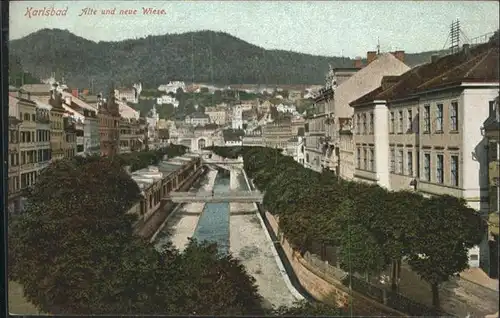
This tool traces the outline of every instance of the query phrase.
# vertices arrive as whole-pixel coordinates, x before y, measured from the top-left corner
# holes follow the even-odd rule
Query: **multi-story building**
[[[13,213],[20,210],[20,192],[21,188],[20,181],[20,126],[22,122],[19,118],[19,107],[17,99],[9,95],[9,107],[8,130],[8,156],[9,160],[8,165],[8,212]]]
[[[50,125],[51,132],[50,135],[51,149],[52,159],[55,160],[63,159],[65,155],[65,145],[64,122],[63,117],[66,111],[63,106],[63,102],[62,93],[58,91],[58,84],[54,82],[50,97],[48,101],[52,107],[50,111],[51,122]]]
[[[262,134],[262,126],[258,126],[254,128],[255,129],[245,131],[245,135],[242,138],[242,145],[245,146],[259,146],[263,147],[264,145]]]
[[[325,107],[323,103],[317,103],[314,109],[315,113],[313,114],[309,114],[306,120],[305,127],[304,150],[305,156],[304,167],[311,169],[318,172],[322,171],[324,167],[322,160],[326,153],[327,148],[325,142],[325,125],[327,118],[325,112]]]
[[[100,134],[100,147],[101,155],[106,156],[112,156],[118,154],[119,150],[120,130],[119,124],[120,120],[120,115],[118,105],[115,100],[114,89],[111,89],[107,100],[100,103],[98,114]]]
[[[233,109],[233,115],[231,121],[231,125],[232,129],[236,130],[240,130],[243,129],[243,118],[242,113],[243,111],[240,105],[235,105]]]
[[[465,44],[460,52],[439,58],[433,58],[432,62],[413,68],[397,78],[390,78],[379,87],[350,104],[354,108],[356,156],[355,179],[379,184],[391,190],[414,189],[426,195],[446,194],[465,199],[471,207],[485,214],[489,211],[488,192],[488,164],[487,143],[481,128],[489,113],[488,105],[498,96],[499,84],[499,50],[494,43],[487,43],[472,48]],[[472,249],[469,253],[471,267],[476,265],[479,255],[482,264],[486,263],[487,252],[479,254],[478,249]]]
[[[241,146],[243,141],[244,131],[240,129],[225,129],[226,130],[223,130],[224,146]]]
[[[291,121],[288,117],[271,123],[267,123],[266,125],[262,127],[262,134],[264,145],[271,148],[278,148],[285,149],[288,141],[292,136],[293,138]]]
[[[65,114],[63,117],[64,132],[63,147],[64,153],[64,157],[69,158],[76,156],[77,150],[77,124],[83,124],[83,121],[69,115],[70,114]],[[82,133],[83,135],[83,130]]]
[[[76,149],[77,155],[87,155],[100,154],[100,143],[99,122],[97,116],[97,104],[93,107],[83,100],[73,96],[66,92],[62,92],[64,101],[63,106],[68,114],[69,114],[77,120],[76,127],[77,151]]]
[[[225,125],[228,119],[227,111],[226,108],[218,107],[206,107],[205,110],[205,114],[209,116],[210,122],[219,125]]]
[[[304,165],[304,159],[305,151],[303,142],[304,138],[303,136],[294,136],[287,141],[286,149],[284,149],[283,154],[289,156],[293,157],[294,160],[299,163],[303,165]]]
[[[139,97],[142,91],[142,83],[139,82],[138,84],[132,84],[134,85],[130,88],[123,88],[115,89],[114,92],[115,98],[120,101],[124,101],[136,104],[138,103]]]
[[[174,108],[178,108],[179,104],[179,102],[176,98],[169,95],[164,95],[162,96],[157,98],[156,103],[159,105],[171,104]]]
[[[347,161],[352,162],[349,154],[352,149],[351,144],[345,141],[350,135],[345,133],[345,125],[349,119],[353,117],[353,110],[348,104],[354,100],[375,89],[381,85],[382,78],[388,79],[392,76],[400,75],[409,70],[408,66],[404,64],[404,56],[403,51],[397,51],[400,53],[386,53],[377,55],[376,52],[367,52],[367,65],[362,68],[353,68],[331,69],[328,74],[325,89],[321,91],[317,99],[325,102],[327,116],[325,134],[325,138],[326,152],[323,159],[324,166],[338,173],[342,172],[354,172],[354,166],[342,168],[342,164],[349,164],[340,160],[340,153],[347,155]],[[353,179],[353,174],[340,176],[346,179]],[[325,94],[333,94],[332,98],[328,99]],[[365,121],[369,125],[370,117]],[[343,132],[342,137],[340,134],[341,129]],[[341,144],[341,137],[344,140]],[[345,146],[348,149],[341,149]]]
[[[197,113],[194,113],[185,117],[185,123],[191,125],[196,126],[201,125],[199,126],[204,126],[210,123],[210,117],[206,114],[195,112]]]
[[[20,91],[17,98],[18,99],[19,113],[20,118],[22,118],[22,122],[19,129],[20,137],[20,172],[21,190],[23,190],[35,183],[38,175],[39,168],[36,164],[37,154],[37,142],[36,138],[37,132],[36,133],[37,124],[36,120],[37,110],[37,104],[30,99],[30,94]]]
[[[295,116],[291,119],[292,129],[292,133],[294,136],[299,135],[300,131],[304,131],[306,121],[305,120],[302,116]]]
[[[134,118],[128,118],[122,117],[120,121],[120,153],[126,153],[134,151],[138,151],[142,149],[143,141],[144,137],[144,133],[141,128],[139,121]]]
[[[489,116],[484,125],[484,131],[488,141],[488,163],[489,185],[490,190],[489,193],[489,208],[490,212],[489,221],[489,231],[496,239],[498,242],[499,230],[500,197],[500,107],[499,98],[498,96],[494,101],[490,102],[489,112]]]
[[[41,102],[37,100],[35,103],[37,104],[36,109],[36,131],[37,153],[37,158],[36,160],[38,167],[40,170],[48,166],[52,158],[51,149],[51,119],[50,115],[52,107],[49,105]]]

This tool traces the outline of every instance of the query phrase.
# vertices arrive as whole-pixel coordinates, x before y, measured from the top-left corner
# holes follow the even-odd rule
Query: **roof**
[[[498,82],[499,75],[498,70],[499,49],[491,43],[485,43],[469,49],[468,55],[463,50],[451,55],[444,56],[433,62],[418,66],[410,70],[403,74],[398,82],[387,88],[378,87],[377,89],[351,102],[351,106],[361,105],[376,100],[395,100],[413,96],[419,93],[433,89],[442,88],[459,84],[463,82]]]
[[[196,112],[191,114],[190,113],[189,118],[194,118],[207,119],[211,118],[207,115],[199,112]]]
[[[225,141],[240,141],[241,139],[245,134],[244,130],[238,129],[226,129],[224,130],[223,131],[223,137]]]
[[[63,100],[64,101],[66,97],[71,97],[72,105],[73,103],[75,104],[79,107],[83,109],[91,110],[92,111],[97,112],[97,108],[91,106],[82,100],[74,96],[70,93],[66,92],[62,92],[62,96]]]
[[[121,116],[128,119],[134,118],[135,119],[139,119],[140,115],[140,113],[125,103],[121,101],[117,101],[117,103],[119,107],[119,111]]]
[[[50,94],[50,89],[51,91],[52,87],[50,84],[25,84],[20,88],[28,92],[33,93],[46,93],[47,95]]]
[[[411,69],[408,66],[399,60],[390,53],[386,53],[381,55],[376,59],[343,82],[335,89],[334,97],[335,113],[337,117],[347,117],[352,116],[353,110],[349,107],[349,103],[379,87],[382,79],[385,76],[401,75]]]

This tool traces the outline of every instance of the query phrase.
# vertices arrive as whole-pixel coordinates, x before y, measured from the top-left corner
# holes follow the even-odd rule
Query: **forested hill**
[[[54,71],[58,77],[64,76],[69,85],[87,88],[92,78],[96,87],[106,86],[112,79],[118,84],[128,85],[141,79],[145,87],[155,87],[170,80],[177,80],[224,84],[324,84],[324,76],[329,64],[335,67],[348,67],[354,65],[350,58],[317,56],[280,50],[266,50],[223,32],[203,31],[179,34],[170,34],[113,42],[94,42],[75,35],[68,31],[57,29],[42,29],[20,39],[10,41],[11,57],[18,57],[25,70],[41,78],[47,78]],[[417,56],[407,55],[407,63],[413,65],[429,60],[432,51]]]

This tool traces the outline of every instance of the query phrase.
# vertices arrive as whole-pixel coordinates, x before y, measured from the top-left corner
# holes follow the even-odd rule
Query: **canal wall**
[[[258,211],[256,205],[253,203],[230,202],[230,251],[234,257],[238,258],[245,267],[248,273],[255,278],[259,293],[263,298],[263,305],[267,308],[285,306],[291,306],[298,300],[304,298],[286,280],[287,276],[282,267],[278,265],[279,258],[276,260],[276,253],[273,252],[274,246],[266,231],[258,217]],[[230,173],[234,174],[231,179],[233,189],[244,190],[248,190],[243,174],[242,170],[234,170]]]
[[[260,212],[260,205],[256,203],[252,203],[254,208],[257,212],[256,215],[267,240],[271,244],[270,248],[273,256],[278,267],[281,275],[287,287],[297,300],[301,300],[306,299],[312,301],[315,299],[311,296],[306,289],[302,287],[294,273],[288,260],[284,256],[280,250],[280,246],[275,246],[275,237],[272,236]],[[243,168],[241,172],[244,178],[247,190],[252,190],[253,188],[248,179],[245,172]]]
[[[402,317],[409,316],[365,297],[363,295],[351,290],[344,286],[340,280],[336,279],[302,257],[299,252],[295,251],[286,239],[279,234],[279,219],[263,209],[261,205],[257,204],[260,216],[263,224],[267,224],[268,234],[276,239],[276,244],[281,246],[277,249],[282,251],[282,260],[289,265],[294,274],[287,273],[289,277],[293,277],[297,279],[294,285],[298,290],[302,288],[304,289],[303,295],[308,295],[314,299],[333,306],[346,308],[347,309],[352,308],[353,314],[358,315],[381,316],[385,316],[389,315]],[[250,189],[255,188],[245,173],[244,175],[247,183]]]
[[[161,206],[150,216],[146,222],[139,224],[135,227],[135,233],[149,240],[158,232],[158,230],[170,214],[174,211],[178,204],[174,203],[171,201],[164,200]],[[202,165],[197,171],[181,183],[179,187],[178,191],[187,191],[198,179],[202,174],[206,172],[207,168]]]
[[[197,226],[202,212],[206,203],[196,202],[192,203],[180,204],[167,218],[160,228],[157,233],[166,234],[159,237],[157,244],[162,246],[163,240],[168,240],[172,242],[174,246],[182,252],[189,242],[189,238],[192,237]],[[217,174],[217,170],[209,170],[201,179],[199,187],[194,187],[194,191],[201,189],[205,191],[209,191],[213,188]]]

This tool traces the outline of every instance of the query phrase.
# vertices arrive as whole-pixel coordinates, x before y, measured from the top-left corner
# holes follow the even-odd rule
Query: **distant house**
[[[185,123],[188,124],[195,126],[201,125],[202,126],[206,125],[210,123],[210,117],[207,115],[202,113],[196,112],[185,117]]]
[[[243,137],[246,133],[242,130],[240,129],[227,129],[223,131],[224,145],[227,146],[240,146],[242,145]]]

